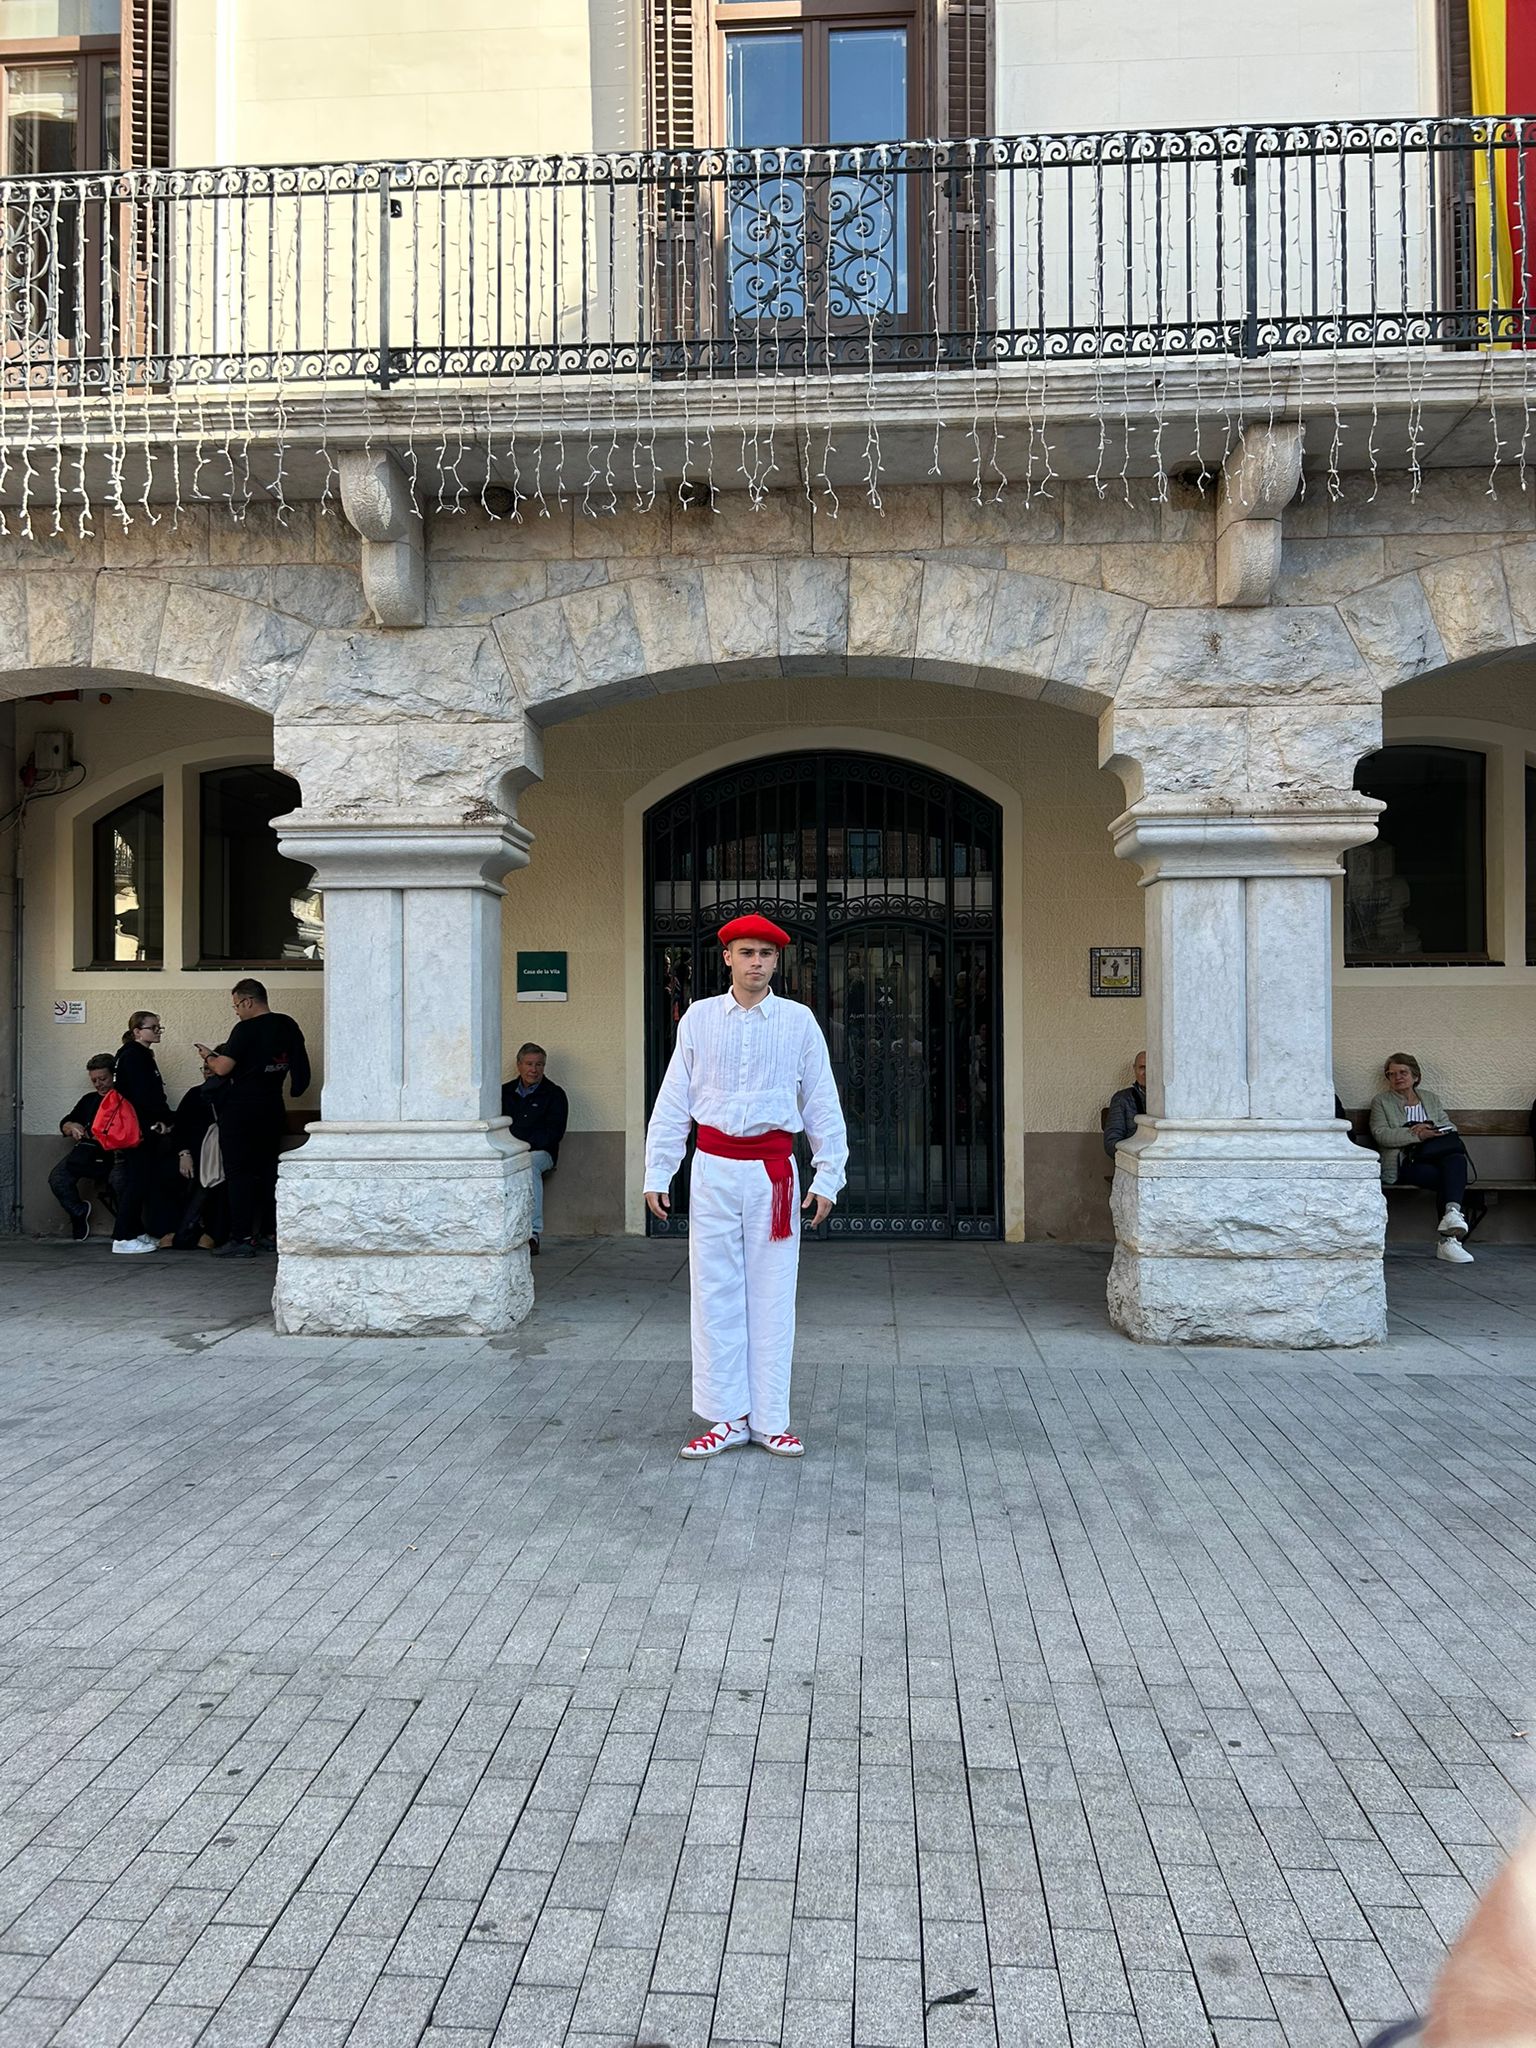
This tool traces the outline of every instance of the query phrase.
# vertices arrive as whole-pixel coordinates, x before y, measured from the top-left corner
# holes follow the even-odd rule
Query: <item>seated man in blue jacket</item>
[[[516,1076],[502,1087],[502,1114],[510,1118],[512,1135],[530,1146],[534,1201],[529,1253],[538,1255],[543,1225],[543,1177],[555,1167],[568,1120],[568,1101],[565,1091],[545,1076],[546,1051],[532,1042],[520,1046],[516,1062]]]

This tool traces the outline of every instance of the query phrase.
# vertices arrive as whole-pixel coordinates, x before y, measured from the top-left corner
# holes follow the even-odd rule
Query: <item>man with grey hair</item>
[[[546,1053],[543,1047],[528,1041],[518,1049],[515,1075],[502,1089],[502,1114],[510,1119],[513,1137],[530,1146],[533,1181],[533,1214],[529,1246],[530,1254],[538,1255],[543,1227],[543,1177],[554,1169],[568,1120],[568,1101],[565,1091],[545,1076]]]

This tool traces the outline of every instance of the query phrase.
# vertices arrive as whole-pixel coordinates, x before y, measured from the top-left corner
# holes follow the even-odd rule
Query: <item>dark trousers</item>
[[[1440,1214],[1453,1204],[1459,1207],[1463,1205],[1471,1164],[1465,1150],[1459,1150],[1442,1158],[1426,1160],[1411,1157],[1399,1160],[1398,1181],[1430,1190],[1436,1195]]]
[[[120,1241],[141,1236],[146,1230],[145,1211],[157,1159],[157,1150],[153,1139],[115,1153],[112,1171],[112,1181],[116,1204],[114,1239]]]
[[[82,1179],[90,1179],[101,1189],[108,1183],[110,1168],[106,1155],[98,1145],[88,1141],[75,1143],[69,1152],[54,1166],[49,1175],[49,1186],[67,1215],[73,1219],[85,1214],[88,1204],[80,1192],[79,1183]]]
[[[228,1200],[230,1239],[247,1242],[259,1236],[276,1236],[275,1194],[281,1141],[285,1129],[282,1119],[235,1116],[221,1109],[219,1131]]]

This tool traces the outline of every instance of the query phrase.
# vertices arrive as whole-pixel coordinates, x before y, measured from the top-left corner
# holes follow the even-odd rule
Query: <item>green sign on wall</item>
[[[564,1001],[568,999],[567,953],[560,951],[519,951],[516,956],[516,997],[519,1002],[534,1001]]]

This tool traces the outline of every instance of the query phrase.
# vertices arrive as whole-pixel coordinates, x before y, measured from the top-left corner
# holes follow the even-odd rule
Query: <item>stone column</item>
[[[1147,893],[1144,984],[1148,1010],[1148,1115],[1117,1155],[1112,1203],[1117,1239],[1109,1290],[1111,1319],[1130,1335],[1149,1341],[1316,1347],[1377,1342],[1386,1334],[1381,1254],[1386,1211],[1374,1155],[1352,1144],[1332,1109],[1332,890],[1344,849],[1374,837],[1376,806],[1344,790],[1314,804],[1249,790],[1240,797],[1142,796],[1111,827],[1116,853],[1140,864]]]
[[[282,1165],[278,1195],[281,1252],[274,1310],[280,1332],[405,1335],[496,1332],[517,1324],[533,1303],[527,1248],[532,1197],[527,1153],[501,1116],[501,877],[528,860],[529,833],[505,817],[482,822],[326,820],[296,813],[280,823],[282,852],[311,866],[324,895],[326,920],[325,1065],[321,1120]]]

